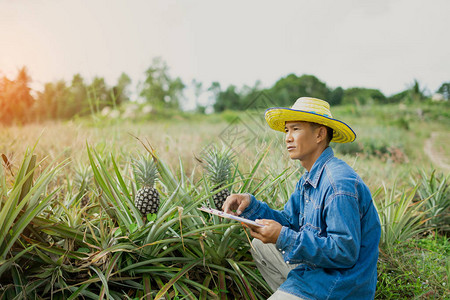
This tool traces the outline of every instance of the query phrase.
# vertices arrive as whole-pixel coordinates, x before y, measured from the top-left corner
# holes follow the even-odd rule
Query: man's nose
[[[286,135],[285,140],[287,144],[288,142],[292,141],[292,135],[288,132],[287,134],[286,132]]]

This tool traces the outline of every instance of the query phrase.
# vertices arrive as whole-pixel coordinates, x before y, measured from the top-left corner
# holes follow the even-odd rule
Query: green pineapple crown
[[[207,173],[207,176],[212,183],[219,186],[228,183],[231,177],[231,169],[234,162],[234,156],[229,148],[225,148],[220,151],[216,147],[212,147],[202,155],[203,162],[205,163],[204,167]]]
[[[88,166],[78,165],[76,169],[75,170],[74,184],[79,190],[83,190],[88,188],[88,187],[92,181],[93,177],[93,174],[90,166]]]
[[[158,174],[157,168],[156,165],[152,159],[148,157],[142,156],[140,156],[139,159],[135,160],[133,166],[134,164],[134,170],[137,182],[142,186],[147,187],[153,187]]]

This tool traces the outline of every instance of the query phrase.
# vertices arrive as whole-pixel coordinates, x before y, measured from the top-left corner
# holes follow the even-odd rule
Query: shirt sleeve
[[[324,209],[323,214],[324,221],[327,225],[325,232],[320,232],[319,229],[306,224],[298,231],[293,230],[287,227],[283,227],[277,241],[276,246],[281,252],[286,263],[297,264],[304,263],[313,267],[330,268],[351,268],[358,260],[361,238],[360,215],[359,211],[358,198],[345,194],[332,195]]]
[[[290,197],[289,201],[285,205],[283,210],[279,211],[273,209],[269,207],[265,202],[259,201],[251,194],[251,202],[249,206],[245,209],[241,216],[252,220],[259,219],[271,219],[276,221],[282,225],[288,228],[298,231],[299,229],[298,209],[298,205],[293,204],[299,201],[298,197],[299,193],[295,191]]]

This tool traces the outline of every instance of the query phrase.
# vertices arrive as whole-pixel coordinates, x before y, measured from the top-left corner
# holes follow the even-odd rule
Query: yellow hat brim
[[[313,112],[309,112],[305,111],[286,108],[275,108],[266,109],[265,116],[266,121],[271,128],[278,131],[285,132],[285,122],[290,121],[301,121],[317,123],[324,125],[333,129],[333,135],[332,142],[343,143],[353,142],[356,138],[355,132],[345,123],[339,120],[317,114]]]

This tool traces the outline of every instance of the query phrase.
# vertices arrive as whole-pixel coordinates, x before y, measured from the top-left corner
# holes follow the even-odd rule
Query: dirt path
[[[424,146],[424,151],[425,153],[436,166],[448,171],[450,171],[450,165],[446,163],[446,158],[440,153],[433,148],[434,140],[435,140],[437,136],[437,132],[432,132],[431,137],[425,141]]]

